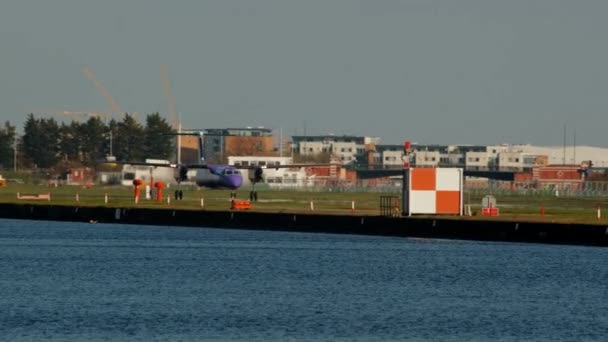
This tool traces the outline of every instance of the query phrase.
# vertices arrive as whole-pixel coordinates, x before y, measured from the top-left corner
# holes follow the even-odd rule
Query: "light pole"
[[[17,170],[17,146],[18,138],[16,134],[15,133],[14,144],[14,171],[16,174]]]
[[[109,137],[109,142],[110,152],[110,156],[113,156],[113,140],[112,131],[110,128]]]

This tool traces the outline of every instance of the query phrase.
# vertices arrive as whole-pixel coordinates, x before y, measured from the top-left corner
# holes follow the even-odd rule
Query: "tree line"
[[[146,158],[169,159],[175,154],[175,138],[170,135],[176,132],[159,113],[147,114],[145,120],[145,124],[141,124],[131,115],[127,114],[120,120],[113,119],[106,122],[98,117],[91,117],[86,121],[57,122],[54,118],[37,117],[32,114],[28,115],[24,124],[22,136],[17,136],[16,127],[7,121],[0,129],[0,169],[12,169],[15,165],[15,142],[17,155],[17,164],[18,168],[43,169],[65,169],[77,167],[94,167],[108,156],[113,156],[118,160],[142,161]]]

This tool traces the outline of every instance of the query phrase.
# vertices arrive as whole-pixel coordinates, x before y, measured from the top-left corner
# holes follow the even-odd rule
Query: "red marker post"
[[[540,211],[541,217],[544,217],[545,211],[544,205],[542,204],[541,203]]]
[[[411,142],[409,141],[405,141],[404,144],[404,154],[403,158],[404,164],[404,169],[409,169],[410,165],[409,160],[409,154],[411,146]]]
[[[154,185],[157,190],[156,195],[156,199],[158,202],[162,202],[163,198],[163,188],[165,188],[165,183],[163,182],[157,181],[159,182],[154,183]]]
[[[134,179],[133,181],[134,191],[134,198],[136,205],[139,201],[141,191],[140,187],[143,183],[142,180],[138,179]]]

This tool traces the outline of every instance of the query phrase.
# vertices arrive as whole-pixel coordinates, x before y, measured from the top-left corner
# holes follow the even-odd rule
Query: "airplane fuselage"
[[[198,169],[196,172],[194,181],[198,186],[210,188],[217,188],[238,189],[243,183],[242,173],[234,167],[229,165],[209,165],[207,169]]]

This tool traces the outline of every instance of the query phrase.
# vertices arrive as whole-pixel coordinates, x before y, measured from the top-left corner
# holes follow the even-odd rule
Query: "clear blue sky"
[[[608,146],[608,19],[608,0],[218,0],[214,1],[116,0],[3,0],[0,12],[0,118],[21,126],[26,114],[66,110],[109,112],[110,106],[83,74],[83,67],[89,67],[126,112],[167,112],[159,68],[166,63],[176,106],[187,128],[205,128],[257,126],[283,130],[284,134],[356,134],[382,137],[385,143],[400,143],[405,139],[425,143],[489,144],[494,143],[529,143],[541,145],[562,145],[565,124],[570,145],[575,130],[578,144]]]

